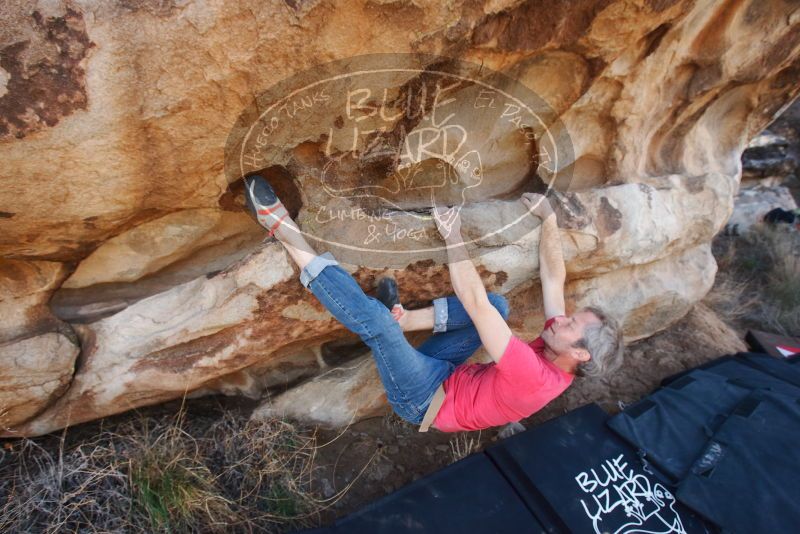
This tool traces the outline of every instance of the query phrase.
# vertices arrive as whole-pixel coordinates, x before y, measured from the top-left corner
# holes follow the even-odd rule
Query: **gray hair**
[[[600,320],[600,324],[593,324],[586,327],[582,338],[572,345],[577,348],[586,349],[592,357],[589,361],[579,363],[576,375],[586,377],[598,377],[606,375],[617,370],[622,364],[624,348],[621,327],[615,319],[596,307],[585,307],[580,311],[588,311],[594,314]]]

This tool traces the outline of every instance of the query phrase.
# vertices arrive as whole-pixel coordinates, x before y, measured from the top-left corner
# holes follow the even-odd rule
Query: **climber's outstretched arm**
[[[566,270],[556,216],[546,197],[532,193],[524,193],[521,198],[522,202],[529,208],[532,214],[542,219],[542,223],[539,250],[539,261],[545,317],[546,319],[565,314],[564,286],[566,277]]]
[[[495,362],[499,362],[504,353],[512,335],[511,330],[495,306],[491,304],[482,281],[470,258],[462,238],[460,228],[460,215],[456,214],[454,219],[447,229],[442,223],[441,215],[448,210],[442,208],[434,208],[433,215],[440,232],[444,238],[448,249],[448,262],[451,280],[456,295],[475,326],[484,347]]]

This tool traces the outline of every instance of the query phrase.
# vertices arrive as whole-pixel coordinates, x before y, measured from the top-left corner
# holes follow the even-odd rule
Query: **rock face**
[[[289,417],[328,426],[345,426],[366,417],[387,413],[389,409],[386,396],[374,361],[370,353],[357,359],[354,363],[331,369],[277,397],[274,401],[266,403],[253,412],[252,419],[268,419],[272,417]]]
[[[798,177],[800,165],[800,100],[796,99],[792,104],[787,107],[769,127],[751,140],[747,148],[742,155],[742,170],[741,187],[748,187],[752,185],[783,185],[796,190],[800,181]]]
[[[329,244],[345,235],[353,242],[370,236],[372,220],[341,216],[335,224],[321,224],[319,214],[394,205],[392,229],[414,234],[417,250],[440,246],[434,224],[420,215],[436,200],[429,192],[435,179],[445,179],[438,202],[460,206],[465,235],[475,237],[473,258],[488,288],[510,296],[514,329],[534,335],[542,320],[536,311],[538,230],[517,199],[521,191],[553,188],[569,272],[568,292],[573,306],[596,303],[622,318],[629,340],[647,336],[678,320],[710,288],[716,267],[707,245],[729,218],[741,175],[740,155],[750,140],[800,93],[800,7],[784,0],[595,0],[554,2],[545,9],[533,1],[433,2],[358,1],[336,6],[314,0],[291,2],[96,2],[89,0],[32,3],[13,0],[0,6],[0,140],[5,161],[0,173],[0,375],[4,436],[34,435],[182,395],[219,392],[255,395],[330,371],[320,355],[326,345],[349,335],[300,284],[287,254],[242,213],[241,188],[227,168],[225,148],[254,98],[283,80],[321,64],[367,54],[418,54],[416,67],[385,81],[391,105],[376,115],[378,101],[364,99],[351,115],[302,106],[292,129],[257,140],[264,156],[253,168],[267,175],[303,230],[314,235],[319,252],[343,250]],[[384,266],[349,256],[345,266],[368,292],[387,269],[396,275],[407,303],[419,305],[452,290],[441,257],[411,254]],[[478,88],[485,81],[523,84],[543,105],[539,123],[512,127],[462,103],[486,97]],[[486,67],[486,72],[454,89],[452,104],[433,117],[422,96],[433,75],[458,59]],[[375,378],[362,368],[314,378],[303,388],[331,388],[329,415],[315,411],[315,420],[339,421],[354,410],[347,394]],[[414,154],[388,168],[385,159],[344,159],[354,148],[352,121],[368,141],[391,141]],[[373,203],[329,194],[413,180],[425,187],[393,192]],[[433,139],[429,133],[451,110],[471,134],[440,127]],[[556,161],[549,161],[550,139],[566,139],[570,148]],[[359,403],[380,411],[381,398],[367,393]],[[453,158],[436,161],[426,153],[450,154],[450,142],[459,144]],[[346,92],[318,93],[338,102]],[[533,144],[519,133],[537,134]],[[391,245],[403,251],[409,240]]]
[[[778,208],[793,212],[798,207],[789,189],[781,186],[767,187],[760,185],[741,189],[737,195],[734,211],[728,221],[725,230],[729,235],[738,235],[743,234],[764,221],[764,216],[773,209]]]
[[[764,178],[776,176],[781,177],[793,173],[797,167],[797,162],[788,150],[790,143],[785,137],[777,135],[766,130],[751,140],[742,156],[743,171],[742,176],[742,182],[749,181],[759,181]]]
[[[79,350],[76,335],[69,326],[52,315],[46,304],[53,292],[63,281],[67,272],[64,265],[55,262],[35,261],[0,260],[0,360],[0,427],[7,430],[33,417],[61,395],[70,384]]]

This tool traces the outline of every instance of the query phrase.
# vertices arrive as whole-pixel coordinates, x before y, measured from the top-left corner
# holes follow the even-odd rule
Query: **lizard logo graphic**
[[[448,208],[441,219],[448,232],[468,197],[468,190],[482,184],[483,168],[479,151],[475,149],[462,153],[467,143],[468,133],[461,125],[444,125],[439,127],[430,126],[417,129],[406,137],[395,172],[382,183],[345,187],[338,187],[331,178],[335,173],[336,161],[332,160],[325,164],[321,177],[321,183],[325,191],[333,197],[350,198],[375,197],[390,209],[403,210],[404,206],[397,202],[398,198],[425,197],[430,207],[444,206]],[[447,147],[454,142],[456,147],[448,152]],[[437,193],[447,195],[437,200]]]
[[[441,261],[447,253],[431,216],[432,210],[442,213],[442,228],[448,233],[459,214],[467,222],[466,212],[481,214],[480,231],[472,228],[465,243],[480,254],[492,248],[479,246],[483,242],[513,242],[531,231],[526,208],[512,194],[532,187],[549,188],[558,170],[559,184],[569,183],[573,148],[567,131],[547,102],[517,80],[481,65],[450,58],[423,54],[372,54],[333,61],[298,73],[271,86],[244,109],[231,130],[225,148],[225,174],[230,185],[254,173],[277,176],[292,193],[300,231],[310,240],[324,244],[344,262],[373,267],[402,266],[414,261]]]
[[[582,506],[596,533],[633,534],[665,534],[670,533],[685,534],[683,523],[675,507],[676,499],[661,483],[654,483],[646,476],[635,472],[620,454],[617,458],[607,460],[598,468],[579,473],[575,479],[582,491],[586,494],[586,498],[581,500]]]

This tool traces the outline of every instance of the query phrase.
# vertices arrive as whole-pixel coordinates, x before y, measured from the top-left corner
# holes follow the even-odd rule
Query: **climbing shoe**
[[[377,299],[383,303],[390,311],[394,319],[399,322],[405,313],[405,311],[399,299],[398,289],[396,281],[390,277],[383,277],[378,282],[376,295]]]
[[[263,176],[259,175],[253,175],[245,178],[245,199],[248,207],[257,220],[259,224],[268,230],[270,236],[273,236],[275,232],[283,220],[289,215],[287,210],[280,201],[271,186]]]
[[[400,303],[397,284],[394,278],[388,277],[383,277],[378,282],[377,287],[376,298],[382,302],[390,311],[395,305],[399,305]]]

